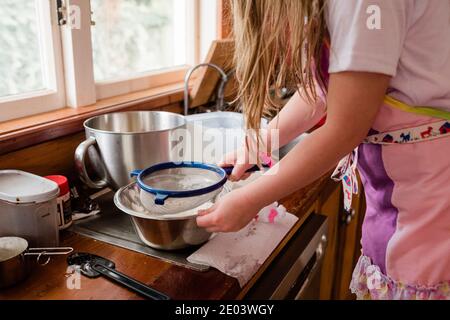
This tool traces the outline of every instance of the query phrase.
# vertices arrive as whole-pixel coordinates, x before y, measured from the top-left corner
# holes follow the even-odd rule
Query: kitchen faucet
[[[186,74],[185,78],[184,99],[184,115],[187,116],[189,111],[189,81],[192,75],[198,68],[203,67],[210,67],[216,70],[221,76],[221,82],[218,89],[216,107],[218,111],[222,111],[224,103],[224,92],[225,86],[228,81],[228,76],[225,71],[215,64],[211,63],[203,63],[198,65],[197,65],[190,69]]]

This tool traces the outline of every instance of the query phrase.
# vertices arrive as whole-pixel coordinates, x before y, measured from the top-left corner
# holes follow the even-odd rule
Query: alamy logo
[[[58,20],[59,18],[58,24],[60,25],[64,25],[70,28],[71,29],[77,29],[77,30],[81,29],[81,8],[77,5],[70,5],[66,7],[64,7],[64,6],[58,9],[59,14],[58,15]]]
[[[69,266],[66,271],[66,287],[70,290],[80,290],[81,288],[81,276],[80,267],[74,266]]]
[[[367,288],[370,290],[376,290],[381,289],[382,285],[382,278],[377,268],[373,266],[369,266],[366,271],[368,275],[367,278]]]
[[[67,24],[73,29],[78,29],[78,31],[81,27],[81,11],[79,6],[75,5],[70,5],[68,9],[68,15]]]
[[[367,8],[366,13],[369,15],[366,21],[367,28],[370,30],[379,30],[382,28],[381,13],[381,8],[377,5],[371,5]]]

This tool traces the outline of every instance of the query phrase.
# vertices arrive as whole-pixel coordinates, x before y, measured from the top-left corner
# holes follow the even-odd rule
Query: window
[[[46,87],[44,80],[44,65],[41,59],[41,49],[39,41],[39,17],[35,2],[23,0],[19,1],[13,0],[6,0],[6,5],[2,10],[2,16],[0,20],[0,41],[2,44],[2,49],[0,52],[0,96],[2,97],[30,92],[40,90]]]
[[[7,0],[2,0],[0,14],[0,122],[7,120],[68,106],[79,107],[92,104],[101,99],[181,81],[189,65],[198,63],[208,44],[215,39],[216,22],[215,1],[210,0]]]
[[[33,0],[2,0],[0,15],[0,121],[63,107],[64,103],[62,68],[62,63],[60,59],[60,41],[57,29],[52,27],[51,20],[51,5],[49,1]]]
[[[112,6],[110,0],[91,0],[96,25],[92,29],[93,54],[95,81],[101,81],[130,76],[151,71],[186,65],[188,63],[187,59],[186,36],[187,38],[186,0],[146,0],[114,1]]]

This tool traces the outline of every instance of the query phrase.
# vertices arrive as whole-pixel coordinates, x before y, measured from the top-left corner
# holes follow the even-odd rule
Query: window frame
[[[217,15],[204,12],[205,3],[212,0],[188,0],[188,10],[187,14],[193,17],[193,21],[189,25],[187,43],[195,43],[188,51],[187,65],[146,72],[127,77],[98,82],[95,81],[93,63],[91,29],[91,8],[90,1],[82,0],[64,0],[65,16],[71,17],[71,8],[75,7],[79,9],[80,28],[73,28],[69,22],[59,27],[56,1],[52,0],[41,1],[35,0],[41,4],[42,2],[47,21],[41,24],[43,28],[51,30],[51,54],[52,60],[47,59],[49,65],[48,76],[53,75],[54,89],[32,92],[22,95],[13,96],[9,99],[0,98],[0,122],[33,115],[66,107],[76,108],[93,105],[100,100],[182,82],[186,73],[190,66],[199,63],[204,53],[205,42],[211,34],[211,30],[202,30],[201,25],[207,23],[209,28],[214,28],[214,39],[217,38]],[[214,0],[215,9],[218,5]]]
[[[44,62],[43,69],[44,82],[47,88],[39,90],[2,97],[0,97],[0,122],[6,121],[30,115],[59,109],[65,107],[65,87],[63,71],[62,52],[60,44],[61,39],[59,29],[56,22],[57,17],[56,10],[56,3],[52,1],[43,1],[35,0],[38,17],[39,30],[38,34],[41,53],[41,61]]]
[[[183,0],[188,2],[186,8],[187,10],[186,14],[192,16],[193,20],[187,27],[187,35],[186,42],[195,44],[187,50],[187,64],[163,69],[145,72],[125,77],[103,81],[99,81],[95,83],[97,95],[97,100],[110,98],[115,96],[172,84],[183,81],[187,71],[193,65],[200,63],[206,55],[213,40],[217,39],[217,14],[212,15],[207,13],[212,11],[217,13],[217,1],[205,0]],[[209,28],[202,28],[205,24]]]
[[[79,65],[90,66],[83,72],[76,72],[66,75],[66,83],[69,88],[69,83],[84,87],[95,88],[94,93],[92,90],[69,90],[67,97],[68,105],[72,107],[79,107],[88,105],[94,103],[98,100],[106,99],[116,96],[153,88],[183,81],[184,75],[189,67],[187,65],[144,72],[125,77],[121,77],[102,81],[95,81],[93,55],[84,55],[80,52],[92,51],[91,6],[90,1],[80,0],[66,0],[70,6],[75,5],[81,9],[81,29],[73,29],[69,26],[63,27],[63,46],[68,53],[64,60],[66,65],[65,70],[76,70],[74,66]],[[186,39],[186,43],[195,43],[188,51],[187,60],[189,64],[193,64],[198,63],[199,59],[198,54],[200,43],[199,28],[199,24],[195,22],[199,19],[200,0],[184,0],[188,2],[186,15],[192,16],[192,20],[187,27],[187,34],[192,36]],[[71,54],[70,48],[73,44],[73,50],[79,49],[80,54]],[[95,11],[92,16],[95,18]],[[65,46],[64,43],[70,43]]]

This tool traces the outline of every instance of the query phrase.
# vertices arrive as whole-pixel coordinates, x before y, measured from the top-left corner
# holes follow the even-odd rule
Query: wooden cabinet
[[[353,204],[354,210],[350,216],[343,210],[343,198],[341,184],[331,192],[321,192],[323,196],[319,197],[315,206],[315,212],[327,216],[329,220],[328,241],[327,250],[324,261],[321,278],[321,287],[320,298],[324,300],[333,299],[352,299],[354,298],[349,289],[352,273],[360,254],[361,225],[365,210],[365,204],[363,192],[359,195],[354,197]]]
[[[332,299],[335,275],[337,268],[337,260],[336,260],[338,245],[338,237],[339,221],[341,202],[341,188],[339,184],[331,194],[329,197],[325,198],[322,196],[318,199],[316,212],[320,214],[328,217],[328,236],[326,253],[324,259],[321,276],[320,297],[321,300],[327,300]],[[322,192],[321,195],[325,195],[330,194],[327,192]]]
[[[338,261],[337,265],[335,285],[333,289],[333,298],[338,299],[355,299],[348,288],[351,281],[353,270],[361,254],[361,247],[360,243],[362,223],[365,211],[365,200],[363,192],[358,195],[353,198],[353,211],[350,216],[345,213],[341,209],[342,217],[338,231],[337,239],[338,243],[337,254],[336,260]],[[360,190],[362,190],[362,186],[360,184]]]

